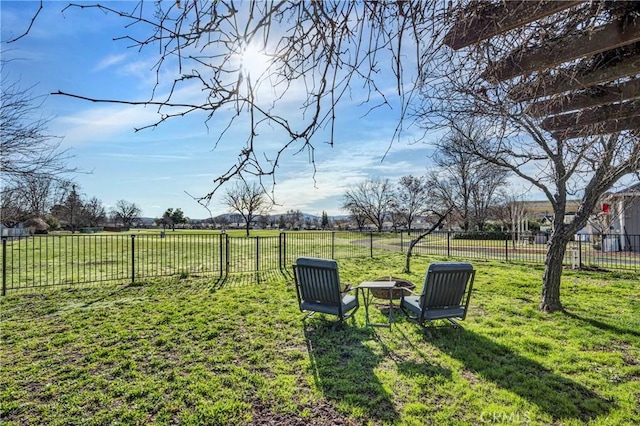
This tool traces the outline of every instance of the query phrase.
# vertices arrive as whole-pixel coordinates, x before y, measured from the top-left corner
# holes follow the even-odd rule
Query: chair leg
[[[416,319],[415,320],[411,320],[417,323],[422,329],[425,334],[429,339],[433,338],[433,335],[430,329],[431,327],[431,322],[425,321],[420,321]]]
[[[339,317],[338,321],[335,322],[332,327],[332,331],[334,331],[340,326],[344,325],[348,319],[353,318],[354,318],[355,311],[358,309],[356,308],[355,310],[348,314],[341,317]]]
[[[457,322],[453,319],[451,318],[447,318],[448,321],[452,324],[454,328],[458,329],[462,329],[462,326]]]
[[[400,304],[400,310],[406,315],[407,319],[416,322],[418,322],[418,316],[414,315],[413,315],[402,306],[402,304]]]
[[[354,311],[350,312],[350,314],[339,317],[338,321],[334,322],[331,328],[334,331],[339,327],[344,324],[345,324],[347,319],[353,318],[357,308]],[[315,314],[316,314],[316,311],[309,311],[302,319],[303,323],[304,322],[310,317]]]
[[[304,321],[316,313],[315,311],[311,311],[307,313],[302,319],[302,321]]]

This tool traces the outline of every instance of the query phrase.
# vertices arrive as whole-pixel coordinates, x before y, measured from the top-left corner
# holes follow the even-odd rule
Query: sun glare
[[[269,56],[265,53],[263,48],[253,43],[248,44],[243,53],[241,58],[243,70],[249,75],[259,79],[268,69],[271,62]]]

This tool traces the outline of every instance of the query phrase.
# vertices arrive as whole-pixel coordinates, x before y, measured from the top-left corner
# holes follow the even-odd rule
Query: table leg
[[[365,325],[368,326],[371,324],[369,318],[369,313],[370,295],[370,291],[368,288],[366,294],[364,288],[358,288],[361,292],[365,310]]]
[[[390,328],[392,323],[393,303],[393,289],[389,289],[389,303],[388,322]]]
[[[365,314],[366,326],[377,327],[391,327],[392,322],[393,304],[392,300],[393,292],[393,288],[389,289],[389,307],[388,320],[386,324],[382,323],[370,323],[369,310],[370,305],[374,298],[371,288],[366,288],[366,293],[364,292],[365,288],[360,288],[357,290],[362,290],[362,296],[364,304],[365,310]]]

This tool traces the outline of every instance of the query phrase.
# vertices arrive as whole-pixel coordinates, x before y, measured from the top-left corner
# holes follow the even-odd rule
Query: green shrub
[[[473,232],[454,233],[452,239],[471,240],[505,240],[509,239],[509,234],[502,232],[491,232],[471,231]]]

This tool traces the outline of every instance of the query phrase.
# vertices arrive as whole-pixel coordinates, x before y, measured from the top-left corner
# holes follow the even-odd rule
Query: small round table
[[[379,327],[391,327],[393,310],[393,291],[396,285],[396,281],[365,281],[355,287],[357,291],[361,291],[362,293],[365,310],[366,326]],[[374,297],[374,289],[383,292],[388,291],[389,308],[388,319],[387,323],[371,323],[369,317],[369,307]]]

